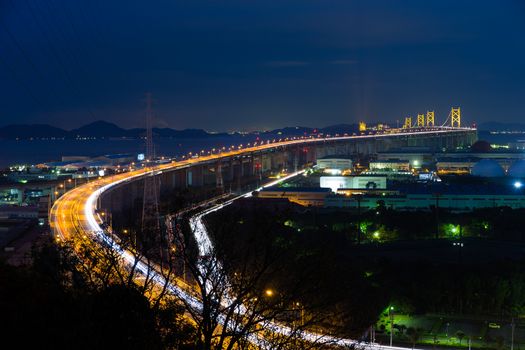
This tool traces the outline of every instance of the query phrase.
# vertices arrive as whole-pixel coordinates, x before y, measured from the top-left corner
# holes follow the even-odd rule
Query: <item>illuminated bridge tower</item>
[[[424,127],[425,125],[425,115],[423,114],[418,114],[417,117],[417,127]]]
[[[426,126],[429,127],[434,127],[435,125],[435,115],[434,111],[427,111],[426,116]]]
[[[454,108],[453,106],[450,113],[451,123],[451,127],[461,127],[461,114],[460,107]]]
[[[404,126],[403,124],[403,129],[407,129],[412,127],[412,117],[405,117]]]

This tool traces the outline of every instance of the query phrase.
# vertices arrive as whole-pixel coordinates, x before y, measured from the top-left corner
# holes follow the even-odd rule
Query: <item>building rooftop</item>
[[[480,159],[476,157],[438,157],[437,160],[437,162],[478,162]]]
[[[103,167],[107,166],[108,167],[112,166],[112,164],[105,160],[95,160],[97,161],[92,161],[77,163],[74,164],[75,167],[80,168],[88,168],[99,167]]]
[[[271,187],[267,187],[261,190],[261,192],[303,192],[307,193],[308,192],[325,193],[329,193],[332,191],[328,188],[310,187],[283,187],[273,186]]]
[[[425,194],[456,195],[460,194],[469,195],[525,195],[525,191],[521,188],[519,189],[514,186],[514,181],[508,178],[502,181],[484,181],[482,182],[474,181],[470,183],[457,183],[431,182],[423,184],[421,183],[395,183],[389,186],[389,190],[396,190],[404,194]]]
[[[327,155],[329,156],[320,157],[322,158],[317,158],[317,160],[336,159],[341,159],[352,160],[352,157],[347,155]]]
[[[390,163],[394,164],[399,163],[409,163],[409,161],[408,160],[394,159],[387,159],[385,160],[377,160],[369,162],[371,163]]]
[[[72,164],[76,162],[78,162],[78,160],[72,160],[68,161],[61,161],[44,163],[45,166],[50,167],[63,167]]]
[[[100,156],[109,159],[113,159],[128,158],[132,158],[136,157],[132,154],[124,153],[120,153],[122,154],[112,154]]]

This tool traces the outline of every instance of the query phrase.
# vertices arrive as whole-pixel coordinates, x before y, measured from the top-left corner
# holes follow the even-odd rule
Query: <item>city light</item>
[[[523,184],[521,181],[516,181],[514,182],[514,186],[517,190],[518,189],[522,188]]]

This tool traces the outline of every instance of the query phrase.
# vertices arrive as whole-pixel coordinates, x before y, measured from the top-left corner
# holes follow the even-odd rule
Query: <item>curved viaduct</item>
[[[339,137],[327,139],[303,139],[272,143],[265,143],[243,149],[177,162],[159,165],[154,168],[145,168],[101,178],[95,181],[77,187],[69,191],[56,200],[49,214],[50,225],[57,240],[76,238],[87,240],[96,247],[108,243],[122,257],[123,263],[133,267],[136,262],[131,253],[118,246],[103,228],[103,221],[97,210],[103,208],[117,212],[142,196],[143,183],[146,176],[158,176],[163,190],[183,186],[220,185],[250,176],[258,171],[262,173],[290,167],[299,167],[321,156],[329,154],[367,154],[395,147],[412,145],[427,146],[436,148],[460,146],[470,144],[475,140],[477,135],[475,129],[439,129],[415,130],[394,134]],[[191,294],[177,283],[168,283],[169,291],[197,307],[200,302]],[[370,349],[383,349],[394,350],[405,349],[398,347],[387,347],[370,343]],[[144,274],[150,269],[140,260],[135,267]],[[272,328],[286,333],[286,327],[274,324]],[[304,333],[304,339],[316,339],[319,335]],[[161,285],[163,276],[154,273],[154,280]],[[357,342],[343,339],[339,343],[348,346]]]
[[[161,174],[156,175],[159,180],[161,193],[178,188],[210,186],[228,188],[238,192],[250,190],[245,185],[253,184],[266,175],[284,170],[294,171],[327,155],[344,155],[359,157],[399,147],[418,146],[439,150],[471,145],[477,138],[477,130],[466,128],[435,128],[396,133],[326,138],[311,138],[272,143],[265,143],[257,146],[174,163],[165,166]],[[98,203],[99,208],[112,212],[115,218],[132,207],[143,197],[144,181],[137,177],[137,181],[127,182],[104,193]]]

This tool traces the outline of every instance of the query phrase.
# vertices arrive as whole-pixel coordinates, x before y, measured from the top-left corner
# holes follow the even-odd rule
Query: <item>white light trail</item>
[[[116,251],[129,266],[133,266],[144,275],[148,275],[161,286],[167,284],[168,290],[182,299],[189,305],[197,310],[201,309],[202,305],[197,298],[171,282],[167,282],[163,276],[142,261],[135,262],[135,256],[130,252],[125,250],[106,233],[100,226],[95,217],[96,203],[102,193],[116,186],[145,176],[158,175],[164,170],[175,170],[220,159],[226,157],[237,156],[247,153],[265,150],[281,146],[300,144],[322,143],[329,141],[337,141],[353,139],[380,138],[385,137],[428,134],[434,134],[456,132],[476,129],[464,128],[443,128],[426,131],[404,132],[385,134],[361,135],[326,138],[317,138],[301,139],[276,143],[268,143],[253,147],[244,148],[238,151],[232,151],[170,164],[161,165],[154,169],[121,174],[121,178],[109,183],[103,183],[89,195],[83,204],[82,214],[78,213],[71,215],[72,223],[84,231],[86,235],[95,238],[95,243],[105,244]],[[203,211],[190,219],[190,223],[194,230],[195,238],[199,246],[199,254],[208,256],[213,250],[213,245],[202,219],[205,215],[223,208],[238,199],[250,197],[251,192],[234,198]],[[68,201],[73,201],[69,195],[83,195],[74,189],[60,197],[51,210],[52,215],[49,220],[54,222],[54,228],[61,237],[66,237],[60,224],[61,219],[67,222],[66,216]],[[317,341],[321,340],[332,341],[336,344],[366,346],[367,349],[404,350],[409,348],[383,346],[376,344],[365,344],[349,339],[341,339],[303,331],[301,335],[304,340],[311,341]],[[265,323],[264,327],[278,334],[290,334],[292,328],[274,323]],[[304,172],[300,171],[269,183],[258,189],[272,186]],[[264,340],[250,336],[250,340],[264,348]],[[80,186],[97,186],[96,182]],[[85,216],[85,222],[82,222],[81,216]],[[75,199],[81,201],[82,197]],[[66,208],[62,208],[63,204]]]
[[[137,177],[145,176],[143,174],[139,174],[134,176],[105,185],[93,192],[87,199],[84,206],[84,214],[92,233],[120,254],[123,259],[130,267],[134,265],[136,257],[131,253],[123,249],[110,237],[105,232],[100,226],[95,218],[94,213],[96,206],[95,204],[102,193],[113,187]],[[190,223],[194,233],[199,249],[200,255],[209,255],[213,250],[213,246],[202,218],[208,214],[220,210],[241,198],[247,198],[251,196],[253,192],[249,192],[208,209],[190,218]],[[163,276],[140,260],[135,267],[144,275],[149,275],[158,285],[162,286],[167,283],[168,288],[172,293],[181,298],[192,307],[197,310],[202,309],[202,305],[197,298],[183,290],[179,287],[168,281]],[[364,343],[351,339],[343,339],[305,331],[301,331],[298,335],[305,341],[314,342],[323,342],[346,346],[355,345],[364,346],[368,349],[379,350],[406,350],[410,348],[384,346],[373,343]],[[265,322],[263,326],[274,333],[286,336],[292,335],[294,331],[290,327],[272,322]],[[278,184],[305,172],[302,170],[266,184],[256,190],[277,185]],[[268,344],[265,340],[252,333],[249,340],[253,343],[263,348],[267,348]],[[241,311],[247,309],[242,306]]]

